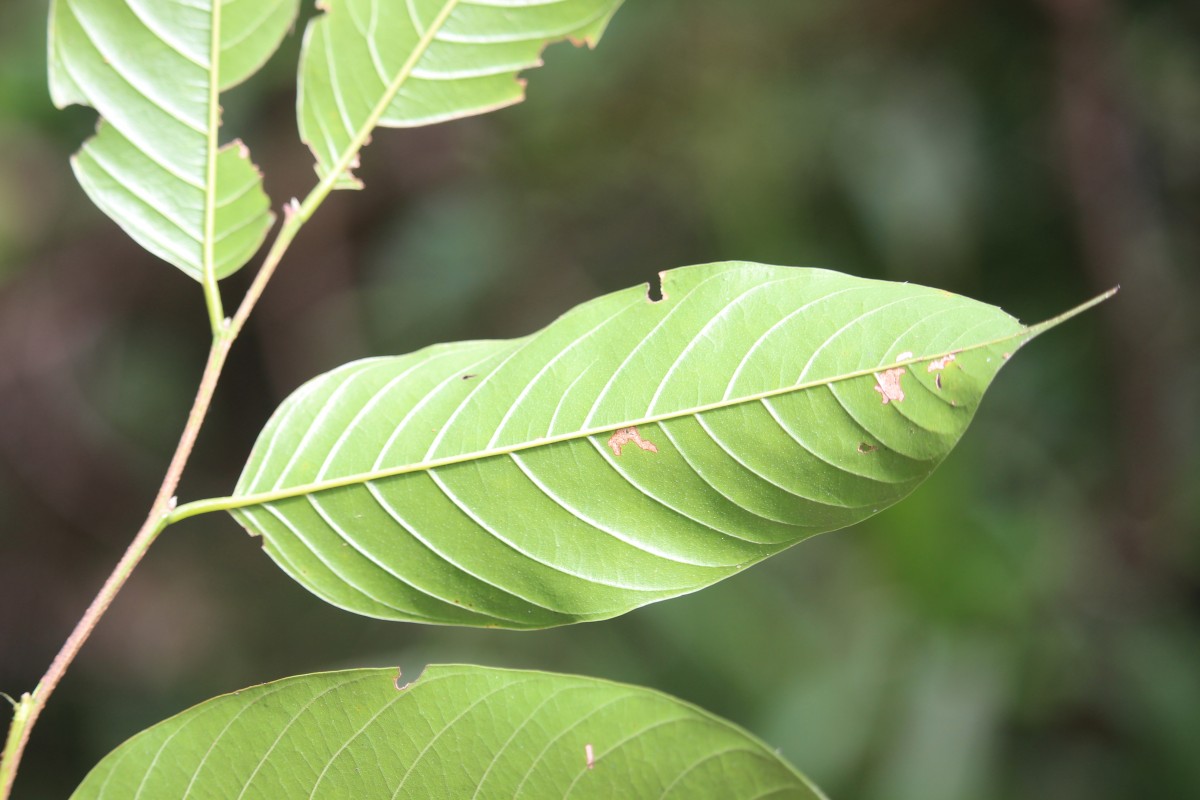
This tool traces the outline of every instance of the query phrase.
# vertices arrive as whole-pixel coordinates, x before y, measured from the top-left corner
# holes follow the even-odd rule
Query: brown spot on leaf
[[[654,453],[658,453],[658,448],[652,442],[642,439],[636,427],[627,427],[615,431],[606,443],[616,456],[621,456],[623,447],[628,444],[633,444],[643,450]]]
[[[939,372],[945,369],[951,363],[956,360],[956,353],[950,353],[940,358],[930,362],[927,367],[927,372],[930,373]]]
[[[465,380],[470,380],[478,376],[476,375],[478,374],[465,374],[462,376],[462,380],[467,381]]]
[[[894,401],[898,403],[904,400],[905,396],[900,383],[902,375],[907,371],[903,368],[893,368],[880,373],[874,373],[877,383],[874,389],[880,393],[884,405]]]
[[[868,454],[873,452],[877,450],[877,447],[866,442],[860,442],[857,449],[859,453],[864,454]]]
[[[942,387],[942,377],[940,373],[935,375],[935,384],[936,388],[940,390]]]

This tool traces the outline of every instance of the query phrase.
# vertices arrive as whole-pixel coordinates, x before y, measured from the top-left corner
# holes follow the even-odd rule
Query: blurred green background
[[[552,47],[524,106],[431,129],[379,133],[363,159],[367,191],[334,195],[300,237],[236,349],[180,495],[185,500],[228,493],[260,426],[280,400],[306,378],[353,358],[409,351],[438,340],[524,335],[595,294],[646,281],[660,269],[727,258],[834,268],[854,274],[931,284],[1000,305],[1026,321],[1038,321],[1119,283],[1118,298],[1026,348],[999,378],[962,445],[912,498],[855,529],[815,539],[716,587],[608,622],[539,633],[478,632],[376,622],[335,611],[290,582],[228,517],[198,517],[165,534],[96,632],[35,730],[16,797],[64,797],[96,760],[135,731],[214,694],[308,670],[401,663],[410,676],[434,660],[552,669],[635,682],[679,695],[750,728],[841,800],[1200,798],[1200,290],[1200,5],[1190,1],[1044,0],[629,0],[596,53]],[[142,252],[87,202],[66,161],[95,123],[92,111],[50,107],[44,78],[44,3],[0,3],[0,689],[15,694],[31,689],[142,519],[177,437],[207,349],[208,326],[198,285]],[[294,36],[264,74],[226,97],[226,134],[246,139],[277,205],[313,185],[312,163],[294,131]],[[227,306],[235,304],[254,267],[226,283]]]

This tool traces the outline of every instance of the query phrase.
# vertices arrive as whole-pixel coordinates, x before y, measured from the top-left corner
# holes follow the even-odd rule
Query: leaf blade
[[[415,127],[480,114],[520,102],[524,95],[523,83],[515,78],[518,71],[541,66],[540,51],[552,42],[568,38],[594,46],[622,0],[563,0],[550,4],[516,3],[467,3],[456,0],[415,0],[383,6],[363,0],[331,0],[306,29],[301,58],[298,115],[301,137],[315,155],[317,174],[334,188],[349,189],[362,187],[353,173],[359,153],[376,127]]]
[[[806,779],[745,731],[686,703],[650,690],[583,677],[452,665],[429,667],[414,683],[400,687],[395,670],[358,670],[293,677],[210,700],[138,734],[101,761],[75,792],[74,799],[145,796],[168,798],[343,797],[383,798],[474,797],[708,797],[755,796],[766,790],[799,800],[819,800],[822,796]]]
[[[305,385],[283,404],[262,434],[233,496],[209,507],[231,511],[291,576],[330,603],[375,617],[527,629],[609,617],[711,584],[814,534],[855,523],[901,499],[927,476],[960,438],[993,376],[1010,354],[1035,333],[995,307],[923,287],[863,280],[821,271],[730,262],[664,272],[664,300],[654,304],[637,287],[580,305],[535,335],[504,342],[466,342],[399,357],[357,361]]]
[[[52,99],[59,108],[72,104],[93,106],[102,116],[96,132],[72,159],[73,170],[91,200],[142,246],[198,281],[218,280],[241,268],[257,250],[274,220],[258,173],[240,142],[220,146],[218,92],[247,78],[273,53],[298,11],[298,0],[272,0],[261,5],[208,0],[194,4],[114,3],[103,0],[54,0],[51,7],[49,72]],[[219,199],[235,193],[241,200],[235,205],[221,206]],[[230,9],[223,26],[221,11]]]

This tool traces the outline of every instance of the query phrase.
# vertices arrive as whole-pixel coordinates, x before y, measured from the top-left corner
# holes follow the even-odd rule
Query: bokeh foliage
[[[452,661],[564,671],[628,681],[668,691],[752,729],[837,798],[1183,798],[1200,792],[1200,544],[1196,265],[1200,259],[1200,10],[1179,1],[826,2],[659,0],[626,4],[595,54],[553,47],[520,108],[417,132],[381,132],[363,157],[367,191],[333,197],[304,233],[235,354],[181,499],[227,493],[269,411],[304,379],[356,357],[407,352],[434,341],[527,334],[575,303],[679,265],[731,258],[829,267],[854,274],[930,284],[979,298],[1034,322],[1120,281],[1118,299],[1029,346],[988,396],[972,429],[944,467],[903,504],[855,529],[815,540],[714,588],[609,622],[533,634],[460,631],[372,622],[331,610],[288,581],[229,520],[201,518],[169,531],[89,643],[34,736],[17,791],[28,796],[63,796],[98,758],[133,732],[214,694],[276,677],[325,668]],[[30,689],[144,514],[201,368],[208,331],[195,285],[143,254],[79,192],[65,158],[94,124],[89,111],[55,114],[45,92],[42,7],[12,2],[0,6],[0,690]],[[227,95],[225,124],[255,151],[275,205],[311,187],[311,161],[294,128],[294,38],[259,77]]]

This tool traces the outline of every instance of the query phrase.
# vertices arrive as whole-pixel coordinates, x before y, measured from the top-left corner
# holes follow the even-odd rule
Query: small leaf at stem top
[[[260,246],[274,219],[258,172],[240,141],[221,145],[218,136],[220,122],[219,93],[251,76],[274,51],[298,14],[298,0],[159,2],[155,0],[52,0],[50,23],[50,90],[56,106],[92,105],[102,116],[96,133],[73,158],[73,169],[89,197],[141,245],[199,281],[214,282],[240,269]]]
[[[557,0],[553,2],[437,0],[406,0],[384,3],[367,0],[325,0],[323,14],[309,22],[301,57],[298,113],[301,136],[315,154],[317,173],[338,188],[359,188],[361,184],[351,171],[358,165],[358,155],[375,127],[415,127],[483,113],[521,102],[525,85],[516,77],[519,71],[541,66],[541,51],[550,43],[565,39],[594,45],[623,0]]]

